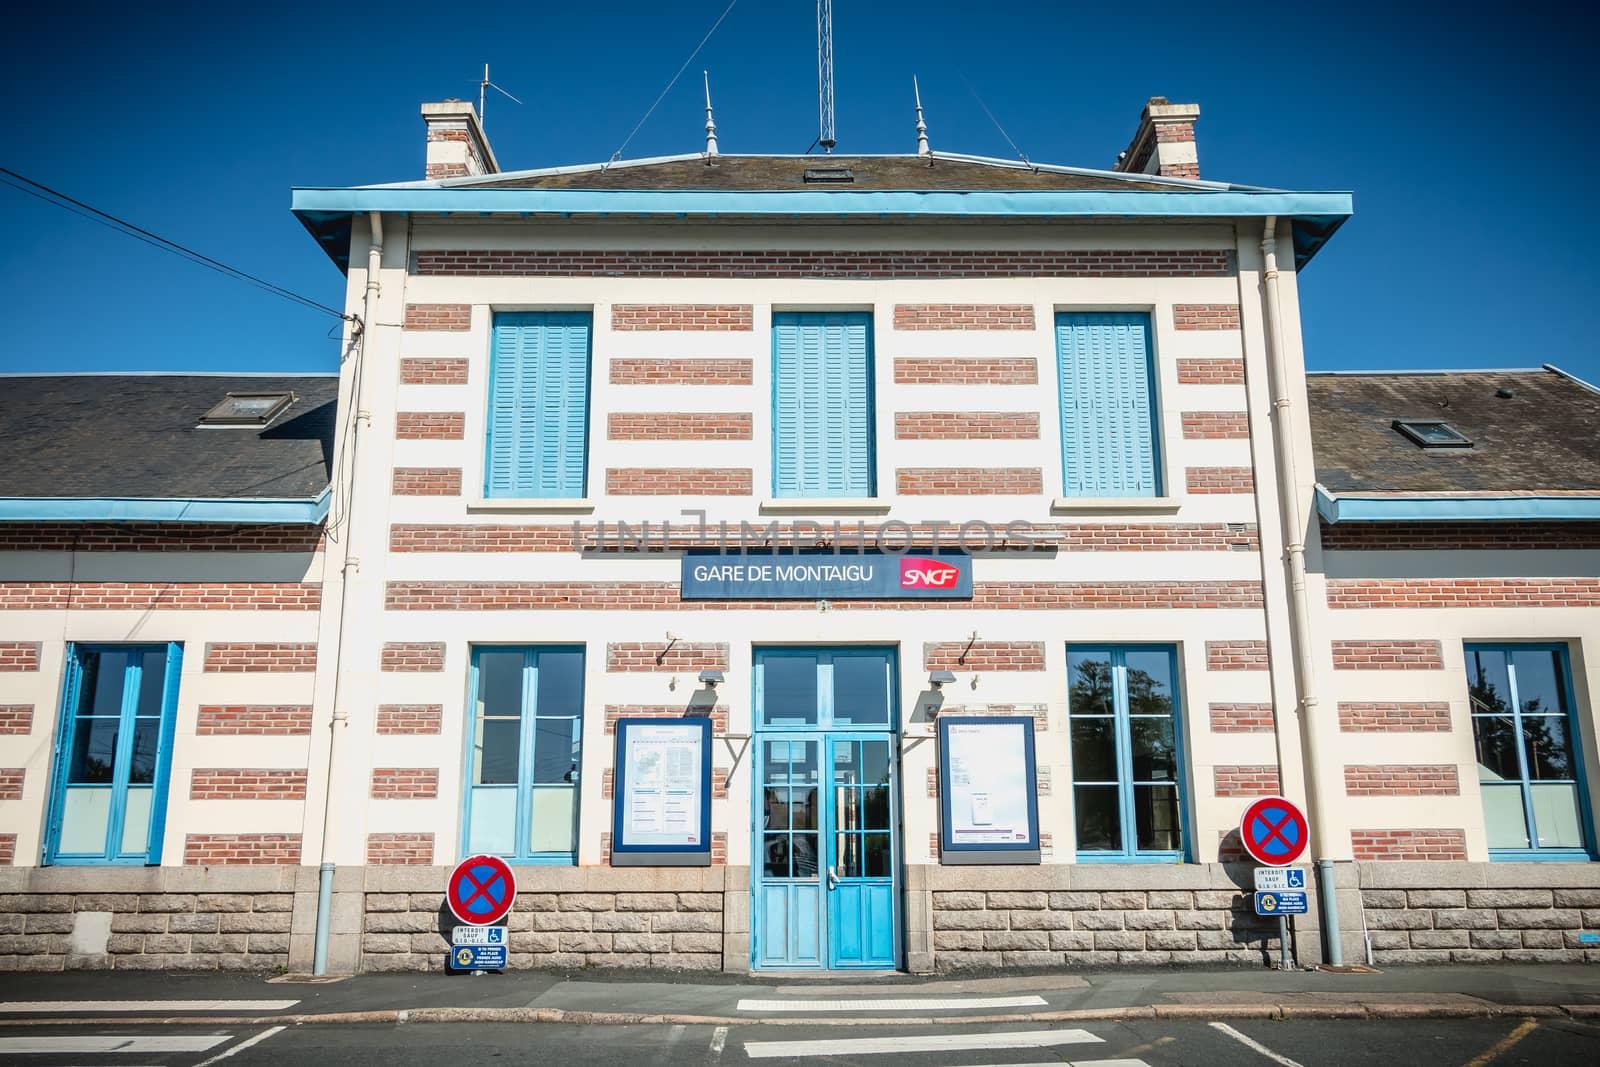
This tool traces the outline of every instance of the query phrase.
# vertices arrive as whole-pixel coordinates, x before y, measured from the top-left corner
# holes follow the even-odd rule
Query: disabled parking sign
[[[451,912],[462,922],[474,925],[495,924],[512,910],[516,894],[515,876],[510,867],[498,857],[480,855],[461,860],[451,875],[447,886],[446,901]]]
[[[1281,796],[1269,796],[1255,801],[1246,810],[1240,822],[1240,839],[1247,853],[1260,864],[1273,867],[1287,866],[1295,862],[1306,850],[1309,836],[1307,822],[1303,813],[1291,802]]]

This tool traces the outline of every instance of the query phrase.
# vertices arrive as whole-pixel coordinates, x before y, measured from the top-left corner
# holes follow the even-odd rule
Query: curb
[[[1389,1020],[1460,1018],[1547,1018],[1600,1019],[1600,1004],[1555,1005],[1473,1004],[1432,1005],[1374,1001],[1351,1004],[1178,1004],[1062,1010],[993,1015],[956,1015],[841,1018],[732,1016],[576,1010],[549,1008],[476,1008],[454,1007],[370,1010],[288,1015],[228,1016],[199,1015],[169,1016],[34,1017],[0,1020],[0,1025],[11,1026],[336,1025],[361,1024],[374,1025],[475,1023],[583,1025],[587,1026],[658,1025],[856,1027],[982,1025],[1144,1020],[1247,1019],[1275,1020],[1340,1019]]]

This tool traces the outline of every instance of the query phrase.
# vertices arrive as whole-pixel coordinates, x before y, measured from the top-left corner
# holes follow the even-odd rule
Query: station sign
[[[971,557],[963,552],[911,552],[900,554],[877,552],[750,552],[726,553],[688,551],[681,560],[680,597],[685,600],[806,599],[815,600],[890,599],[973,599]]]
[[[1254,893],[1255,914],[1262,916],[1277,916],[1306,914],[1308,910],[1308,897],[1304,891],[1268,891]]]
[[[1254,872],[1254,890],[1259,891],[1304,891],[1306,887],[1306,869],[1285,867],[1257,867]]]

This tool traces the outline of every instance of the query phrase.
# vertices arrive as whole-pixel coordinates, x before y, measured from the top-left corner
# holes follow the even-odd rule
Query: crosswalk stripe
[[[102,1000],[98,1001],[24,1001],[0,1003],[0,1014],[41,1014],[101,1012],[115,1013],[156,1011],[183,1012],[218,1011],[275,1011],[288,1009],[298,1004],[299,1000]]]
[[[998,1032],[983,1034],[936,1034],[873,1038],[857,1038],[791,1041],[747,1042],[744,1049],[750,1058],[762,1058],[888,1054],[1012,1048],[1035,1048],[1084,1043],[1100,1043],[1103,1039],[1080,1029]]]
[[[155,1036],[112,1035],[36,1036],[0,1039],[0,1057],[11,1054],[43,1054],[60,1055],[85,1053],[94,1054],[173,1052],[203,1052],[231,1039],[231,1034],[214,1035],[177,1035]]]
[[[762,1012],[812,1012],[949,1010],[987,1008],[1048,1006],[1042,997],[1031,995],[1012,997],[838,999],[741,999],[736,1006],[739,1011]]]
[[[975,1067],[1151,1067],[1145,1060],[1134,1058],[1116,1058],[1118,1059],[1094,1060],[1055,1061],[1018,1064],[973,1065]]]

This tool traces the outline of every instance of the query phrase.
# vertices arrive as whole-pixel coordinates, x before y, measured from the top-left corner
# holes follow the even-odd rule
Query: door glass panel
[[[833,745],[833,776],[836,784],[856,784],[860,782],[860,742],[843,742]]]
[[[860,805],[860,790],[848,787],[837,787],[835,791],[834,828],[840,830],[848,831],[863,829]]]
[[[120,718],[85,717],[76,720],[67,781],[72,784],[87,783],[112,783],[115,752],[120,731]]]
[[[1507,785],[1485,784],[1481,789],[1485,818],[1487,842],[1490,849],[1526,849],[1529,845],[1521,784],[1513,783]]]
[[[511,787],[474,788],[471,792],[471,807],[468,834],[468,851],[475,854],[508,855],[515,853],[517,791],[514,777]]]
[[[789,792],[787,788],[767,786],[763,791],[763,829],[789,829],[791,815],[789,801]]]
[[[1130,650],[1125,653],[1128,694],[1128,710],[1130,715],[1158,715],[1170,718],[1173,708],[1171,671],[1172,659],[1166,651]]]
[[[1109,715],[1113,714],[1112,675],[1110,659],[1107,654],[1096,652],[1070,652],[1068,657],[1069,679],[1069,709],[1072,715]]]
[[[886,830],[890,828],[890,789],[886,786],[876,786],[862,790],[862,804],[863,826],[868,829]]]
[[[521,718],[505,719],[483,719],[479,721],[476,742],[475,764],[477,771],[475,783],[482,785],[517,785],[520,764]]]
[[[85,714],[117,716],[121,713],[126,670],[130,657],[129,653],[106,651],[85,654],[80,712]]]
[[[763,838],[763,875],[768,878],[789,878],[790,861],[788,836],[783,834],[766,834]]]
[[[1529,716],[1542,715],[1567,714],[1565,690],[1560,678],[1560,656],[1555,650],[1513,650],[1511,654],[1512,663],[1516,671],[1516,694],[1522,713]]]
[[[865,873],[866,877],[890,877],[892,873],[892,838],[890,833],[869,833],[864,835]]]
[[[1117,786],[1092,786],[1076,785],[1074,790],[1077,849],[1084,851],[1113,851],[1122,849],[1122,834]]]
[[[1162,851],[1177,851],[1181,846],[1177,790],[1175,786],[1136,786],[1133,788],[1137,845],[1140,850]]]
[[[497,716],[520,716],[522,707],[524,654],[519,651],[481,651],[478,657],[479,684],[478,701],[480,715]]]
[[[1503,651],[1486,649],[1476,649],[1468,653],[1467,662],[1471,710],[1476,714],[1488,714],[1509,715],[1512,711],[1509,679],[1506,657]]]
[[[1518,781],[1521,773],[1517,758],[1514,720],[1508,716],[1476,715],[1472,720],[1474,728],[1476,755],[1481,781]]]
[[[1570,780],[1576,777],[1567,717],[1563,715],[1525,715],[1522,720],[1529,777],[1534,780]]]
[[[158,717],[162,709],[166,662],[167,656],[165,649],[143,652],[140,659],[141,665],[141,676],[135,714],[141,717]]]
[[[858,743],[861,755],[861,780],[864,785],[886,785],[890,779],[890,746],[888,741],[865,741]]]
[[[1076,781],[1097,782],[1115,781],[1117,777],[1114,731],[1114,721],[1109,718],[1090,718],[1074,716],[1071,720],[1070,730],[1073,776]]]
[[[563,787],[549,788],[534,788],[531,793],[531,819],[529,851],[535,853],[564,853],[574,851],[574,819],[576,790]]]
[[[106,851],[109,817],[112,799],[112,789],[103,787],[69,788],[65,791],[62,821],[56,850],[64,854],[80,854],[101,855]]]
[[[762,681],[762,714],[766,725],[816,725],[818,710],[817,663],[816,656],[764,656],[761,661]]]
[[[129,771],[129,782],[135,784],[153,784],[157,761],[160,726],[160,719],[136,719],[133,728],[134,732]]]
[[[818,876],[818,835],[814,833],[793,833],[791,837],[791,869],[793,877],[813,879]]]
[[[1531,790],[1538,844],[1540,848],[1581,848],[1583,844],[1579,811],[1579,799],[1576,784],[1537,783],[1531,786]]]
[[[890,684],[889,656],[880,654],[862,655],[841,655],[833,657],[833,672],[834,722],[841,725],[884,726],[889,722]]]
[[[131,788],[126,793],[123,828],[119,851],[122,855],[143,854],[147,851],[153,795],[153,788]]]
[[[861,834],[841,833],[836,836],[836,872],[839,878],[858,878],[864,875],[864,862],[861,843]]]
[[[792,829],[813,830],[818,828],[817,813],[819,790],[814,787],[809,788],[791,788],[790,816]]]
[[[1131,718],[1130,728],[1133,780],[1138,781],[1176,781],[1176,754],[1172,718]]]
[[[532,781],[536,784],[574,783],[578,780],[579,764],[578,720],[566,718],[536,718],[533,776]]]
[[[582,712],[584,653],[577,650],[541,651],[537,657],[536,714],[540,716],[577,716]]]

